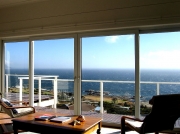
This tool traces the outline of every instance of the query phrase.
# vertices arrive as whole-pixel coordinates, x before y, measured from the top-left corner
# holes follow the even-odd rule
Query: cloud
[[[141,67],[144,68],[157,68],[161,69],[159,68],[166,69],[180,69],[180,50],[173,50],[169,51],[162,51],[150,52],[144,55],[140,55],[142,56],[140,63],[141,61]]]
[[[127,36],[126,34],[127,38],[125,39],[129,40],[133,39],[134,36],[133,35],[129,35]]]
[[[5,68],[9,68],[10,66],[10,62],[6,60],[5,61]]]
[[[106,42],[111,43],[116,43],[117,41],[120,37],[121,36],[107,36],[105,39]]]
[[[115,43],[119,40],[122,39],[126,40],[130,40],[134,38],[134,35],[118,35],[114,36],[109,36],[105,37],[105,41],[108,43]]]

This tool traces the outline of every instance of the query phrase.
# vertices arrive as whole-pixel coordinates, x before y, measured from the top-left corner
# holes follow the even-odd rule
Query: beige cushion
[[[126,120],[126,122],[125,120],[126,124],[130,124],[134,127],[139,128],[142,126],[143,122],[136,121]]]
[[[128,120],[125,120],[125,123],[126,125],[131,126],[138,132],[140,132],[140,129],[143,123],[143,122],[136,121],[130,120],[126,119]],[[129,124],[130,125],[128,125],[128,124]]]
[[[30,111],[34,111],[33,110],[32,108],[20,108],[16,109],[18,113],[26,112]]]
[[[13,117],[18,117],[23,116],[29,114],[34,113],[33,108],[19,108],[17,109],[18,113],[13,115],[15,116]]]

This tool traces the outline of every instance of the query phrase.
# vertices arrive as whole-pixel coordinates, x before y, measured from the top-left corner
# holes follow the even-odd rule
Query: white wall
[[[39,34],[62,33],[76,32],[107,29],[117,29],[136,28],[160,26],[173,25],[180,25],[180,0],[46,0],[38,2],[31,3],[24,5],[16,5],[18,6],[0,8],[0,36],[1,38],[13,36],[22,36]]]

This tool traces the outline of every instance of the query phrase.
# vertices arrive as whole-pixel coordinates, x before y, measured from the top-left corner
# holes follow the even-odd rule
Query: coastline
[[[135,105],[134,104],[134,101],[131,100],[131,98],[120,96],[116,97],[116,96],[103,95],[103,100],[104,102],[113,103],[115,104],[121,106],[119,105],[123,106],[124,104],[125,103],[131,106]],[[96,104],[100,102],[100,96],[98,95],[89,95],[87,94],[82,96],[82,101],[88,101],[92,103],[96,103]],[[17,93],[19,92],[17,88],[10,88],[10,90],[9,90],[11,94],[11,96],[9,96],[12,100],[14,97],[14,100],[16,96],[17,98]],[[50,90],[43,90],[42,93],[44,99],[44,97],[47,98],[48,96],[52,96],[53,94],[54,93]],[[141,105],[149,107],[151,107],[151,104],[150,106],[149,101],[141,101]],[[28,89],[23,89],[23,93],[25,96],[29,96],[27,95],[29,94]],[[35,92],[36,96],[38,95],[38,91],[36,89]],[[114,103],[113,100],[115,97],[116,99],[115,98]],[[37,97],[36,98],[37,100]]]
[[[98,102],[100,101],[100,96],[94,95],[84,95],[85,98],[83,98],[87,101]],[[121,97],[117,97],[117,99],[116,103],[120,105],[126,102],[126,103],[130,103],[128,104],[132,105],[135,103],[129,100],[131,99],[129,99]],[[112,102],[112,99],[115,97],[109,96],[103,96],[103,101],[110,102]],[[141,101],[141,105],[149,107],[151,107],[151,106],[148,101]]]

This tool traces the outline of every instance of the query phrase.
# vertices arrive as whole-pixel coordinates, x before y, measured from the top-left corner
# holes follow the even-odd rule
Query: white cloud
[[[141,57],[141,67],[144,68],[162,68],[166,69],[171,68],[176,69],[180,69],[180,50],[173,50],[171,51],[162,51],[150,52],[144,55],[141,55],[142,59]]]
[[[5,61],[5,67],[8,68],[10,67],[10,62],[6,60]]]
[[[128,35],[126,39],[129,40],[133,39],[133,35]]]
[[[121,36],[107,36],[105,39],[106,42],[111,43],[116,43],[117,41],[120,37]]]

